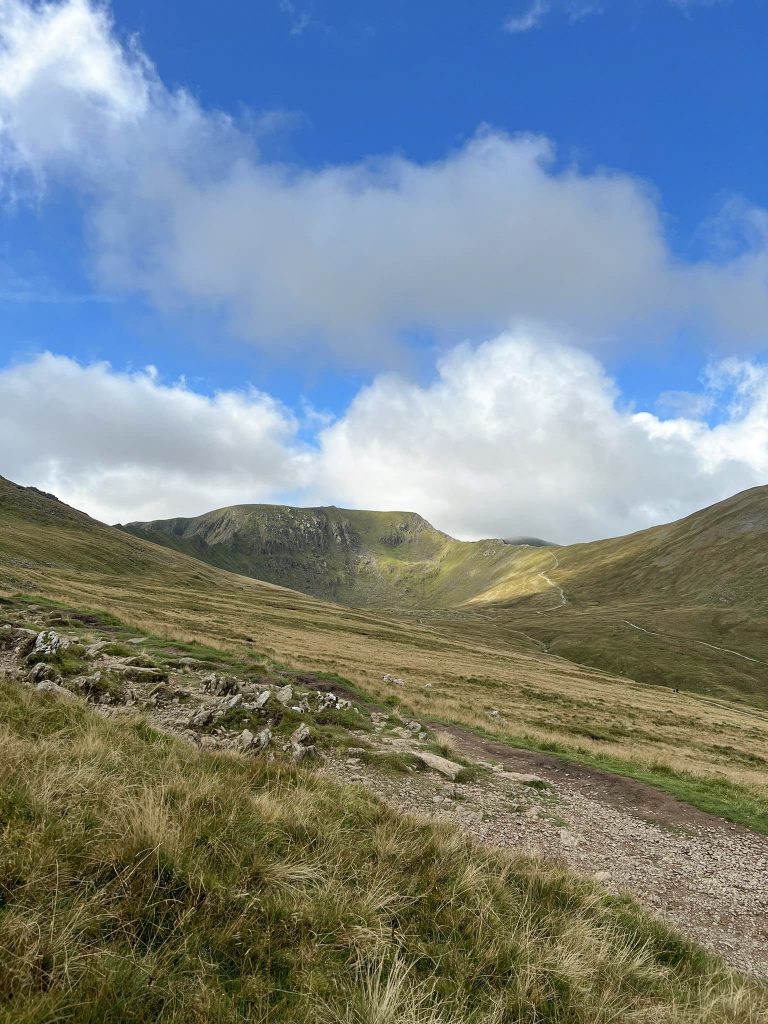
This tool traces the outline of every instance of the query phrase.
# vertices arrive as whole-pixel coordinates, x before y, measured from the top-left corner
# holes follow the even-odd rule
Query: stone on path
[[[413,751],[414,755],[427,767],[438,772],[454,782],[463,769],[463,766],[433,753],[424,751]]]

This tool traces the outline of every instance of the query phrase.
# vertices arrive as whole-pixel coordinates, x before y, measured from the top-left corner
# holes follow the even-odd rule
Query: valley
[[[387,513],[369,532],[387,548],[418,548],[430,571],[399,554],[386,591],[418,578],[425,607],[351,607],[223,568],[196,554],[97,522],[45,493],[0,479],[0,768],[11,782],[4,820],[14,854],[0,880],[9,901],[0,911],[0,938],[14,952],[0,976],[0,989],[23,998],[30,1021],[68,1013],[69,999],[86,999],[99,1021],[109,1019],[108,1004],[144,1019],[207,1020],[207,1009],[229,997],[278,1021],[322,1019],[330,999],[372,1014],[371,963],[405,971],[392,998],[397,1021],[546,1019],[547,1006],[567,1024],[621,1020],[752,1024],[764,1010],[765,976],[764,891],[768,862],[768,714],[763,709],[759,587],[726,610],[707,608],[720,623],[741,622],[730,651],[697,623],[687,587],[664,610],[654,558],[670,557],[662,538],[629,538],[582,550],[482,542],[465,550],[421,521]],[[468,1000],[481,951],[465,939],[464,914],[496,965],[511,956],[518,981],[498,971]],[[674,686],[697,665],[715,681],[724,664],[735,669],[725,685]],[[495,929],[504,900],[513,900],[523,932]],[[248,983],[258,963],[265,978],[290,977],[289,991]],[[45,943],[36,929],[55,890],[58,910]],[[699,586],[716,551],[707,540],[692,578]],[[643,601],[626,594],[616,560],[624,560]],[[103,914],[120,921],[119,931],[97,941]],[[659,676],[644,682],[634,670],[650,656]],[[152,995],[137,980],[149,971],[165,977]],[[329,994],[326,981],[343,968],[346,987]],[[338,522],[329,535],[349,539],[360,536]],[[408,1017],[423,996],[432,1016]],[[423,893],[453,893],[436,909]],[[27,877],[24,900],[15,892],[15,877]],[[437,958],[424,974],[419,949]]]
[[[483,643],[542,650],[580,664],[648,683],[768,707],[768,586],[768,488],[754,488],[676,523],[605,541],[561,547],[519,544],[496,540],[462,542],[446,536],[414,513],[352,511],[333,508],[293,509],[283,506],[235,506],[198,517],[127,525],[125,531],[223,568],[356,608],[376,610],[421,621]]]

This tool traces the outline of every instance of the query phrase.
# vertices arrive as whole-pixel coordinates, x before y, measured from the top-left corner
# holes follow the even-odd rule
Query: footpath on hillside
[[[625,893],[737,968],[768,979],[768,838],[704,813],[642,783],[594,769],[568,764],[548,755],[522,751],[463,729],[410,720],[395,708],[371,704],[337,682],[311,675],[276,670],[238,675],[211,658],[194,657],[168,643],[131,636],[117,638],[97,622],[63,618],[33,606],[0,627],[0,675],[13,685],[32,686],[53,700],[85,700],[106,717],[142,714],[154,725],[200,747],[254,757],[296,760],[340,782],[365,786],[400,811],[432,816],[456,825],[478,841],[560,861],[593,878],[614,894]]]

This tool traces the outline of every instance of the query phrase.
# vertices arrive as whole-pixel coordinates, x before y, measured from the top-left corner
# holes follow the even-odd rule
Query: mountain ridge
[[[416,513],[382,513],[324,507],[297,510],[287,506],[240,505],[194,517],[125,526],[128,532],[218,566],[349,606],[425,615],[456,632],[488,643],[515,642],[521,637],[577,663],[656,684],[696,689],[719,696],[749,695],[749,700],[768,705],[768,487],[759,485],[678,520],[620,537],[566,546],[512,546],[502,540],[458,541],[437,530]],[[325,542],[297,542],[296,516],[333,518],[336,533],[325,522]],[[280,515],[265,527],[265,510],[278,510]]]
[[[268,504],[241,504],[217,509],[199,516],[129,523],[117,527],[132,535],[182,552],[219,567],[355,607],[417,607],[421,604],[460,604],[497,580],[511,557],[511,547],[499,538],[471,542],[459,541],[432,526],[426,519],[414,512],[357,510],[328,506],[297,507]]]

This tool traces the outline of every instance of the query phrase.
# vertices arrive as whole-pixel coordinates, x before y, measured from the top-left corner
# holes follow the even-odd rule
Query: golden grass
[[[768,1008],[766,989],[740,978],[623,899],[607,896],[592,882],[540,861],[475,847],[452,828],[396,815],[362,790],[338,787],[304,770],[227,755],[206,754],[129,719],[103,720],[80,702],[59,702],[12,684],[0,684],[0,816],[4,837],[0,852],[0,1019],[17,1024],[151,1024],[241,1024],[250,1020],[270,1024],[585,1024],[756,1024]]]
[[[738,787],[752,805],[768,816],[768,713],[661,687],[651,687],[542,653],[513,630],[499,639],[478,611],[437,622],[348,609],[211,567],[84,519],[61,523],[30,521],[7,515],[0,537],[0,579],[9,591],[26,591],[77,609],[95,609],[115,615],[141,633],[213,646],[250,662],[276,662],[312,672],[323,671],[339,675],[378,700],[400,700],[415,716],[464,724],[526,745],[550,747],[580,757],[652,770],[673,771],[712,783]],[[405,687],[392,687],[381,679],[386,673],[405,679]],[[741,799],[736,792],[722,796],[726,804]],[[530,559],[538,566],[544,553],[531,552]]]

